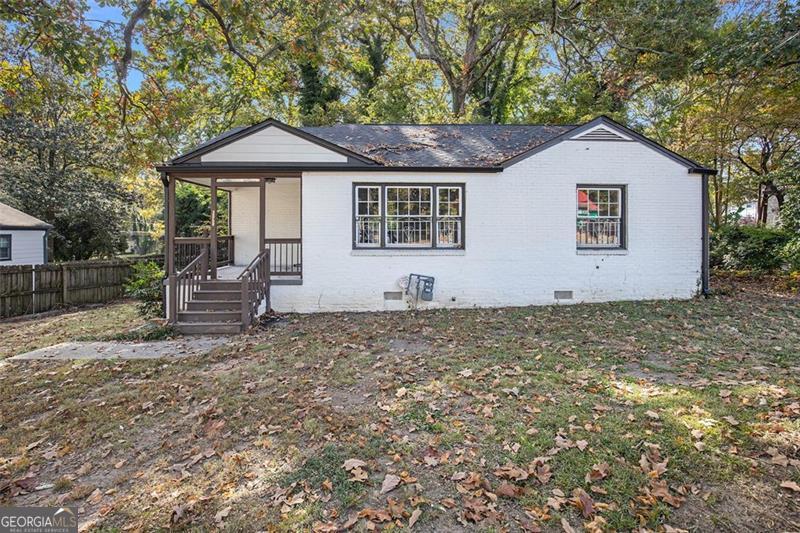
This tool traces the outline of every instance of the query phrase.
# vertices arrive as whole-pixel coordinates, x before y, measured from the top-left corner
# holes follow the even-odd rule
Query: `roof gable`
[[[51,229],[53,226],[21,211],[0,202],[0,229],[19,229],[42,230]]]
[[[716,170],[706,168],[696,162],[684,157],[606,116],[601,116],[593,120],[574,128],[531,149],[506,160],[502,164],[504,169],[537,153],[553,146],[563,141],[605,141],[638,142],[652,149],[686,167],[689,173],[708,174],[716,174]]]
[[[371,165],[376,164],[368,158],[273,119],[268,119],[249,127],[235,128],[207,142],[172,160],[171,164],[192,163],[230,163],[234,162],[253,163],[281,163],[304,162],[343,164],[364,164]]]

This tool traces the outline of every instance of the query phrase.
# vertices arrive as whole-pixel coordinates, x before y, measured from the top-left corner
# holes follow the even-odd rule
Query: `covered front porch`
[[[274,284],[300,285],[303,277],[301,204],[302,177],[299,172],[268,173],[264,172],[220,171],[212,173],[207,170],[185,170],[162,172],[165,187],[166,223],[165,268],[167,275],[166,307],[168,321],[182,331],[192,333],[234,332],[246,329],[258,315],[269,309],[270,286]],[[180,182],[208,188],[210,193],[209,225],[202,235],[178,235],[176,222],[179,215],[176,190]],[[227,193],[228,205],[228,224],[220,222],[219,197]],[[220,226],[227,227],[228,232],[220,233]]]

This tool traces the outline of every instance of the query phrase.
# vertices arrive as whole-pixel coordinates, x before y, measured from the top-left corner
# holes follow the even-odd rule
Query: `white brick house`
[[[249,324],[263,299],[276,311],[365,311],[439,307],[480,307],[690,297],[707,289],[706,187],[709,170],[602,116],[581,126],[413,125],[346,125],[297,129],[272,120],[227,133],[158,168],[167,189],[168,223],[167,266],[170,276],[171,319],[187,331],[232,330]],[[230,235],[212,239],[182,239],[174,235],[174,186],[177,179],[230,192]],[[416,277],[409,288],[406,281],[411,273],[434,277],[432,294],[422,294]],[[227,266],[214,268],[213,256]]]

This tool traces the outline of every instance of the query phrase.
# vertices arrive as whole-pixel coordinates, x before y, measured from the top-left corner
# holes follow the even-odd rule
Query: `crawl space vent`
[[[573,291],[569,290],[558,290],[554,291],[554,299],[559,300],[568,300],[573,299]]]

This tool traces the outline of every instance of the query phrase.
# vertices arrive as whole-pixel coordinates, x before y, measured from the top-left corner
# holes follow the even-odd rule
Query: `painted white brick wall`
[[[12,239],[12,259],[9,261],[0,261],[0,266],[19,265],[36,265],[44,263],[44,236],[45,232],[42,230],[6,230],[0,229],[0,235],[11,235]]]
[[[435,300],[423,306],[473,307],[554,304],[553,290],[574,290],[574,302],[671,298],[688,298],[698,291],[701,274],[701,177],[652,149],[635,142],[566,141],[522,161],[499,174],[466,173],[304,172],[302,190],[304,275],[303,286],[273,286],[272,305],[278,311],[380,310],[398,307],[398,302],[384,302],[383,291],[397,291],[396,279],[413,272],[436,276]],[[460,252],[352,251],[352,182],[450,182],[466,184],[466,250]],[[628,251],[623,254],[578,252],[575,245],[575,185],[580,184],[624,184],[628,189],[627,216]],[[239,236],[235,222],[244,203],[234,195],[234,232]],[[237,241],[237,263],[242,249]]]
[[[267,209],[266,224],[266,238],[299,238],[301,234],[300,225],[300,198],[301,184],[299,178],[277,178],[274,183],[266,184]],[[235,239],[235,265],[247,265],[258,253],[259,202],[257,187],[241,187],[232,189],[231,231]]]

